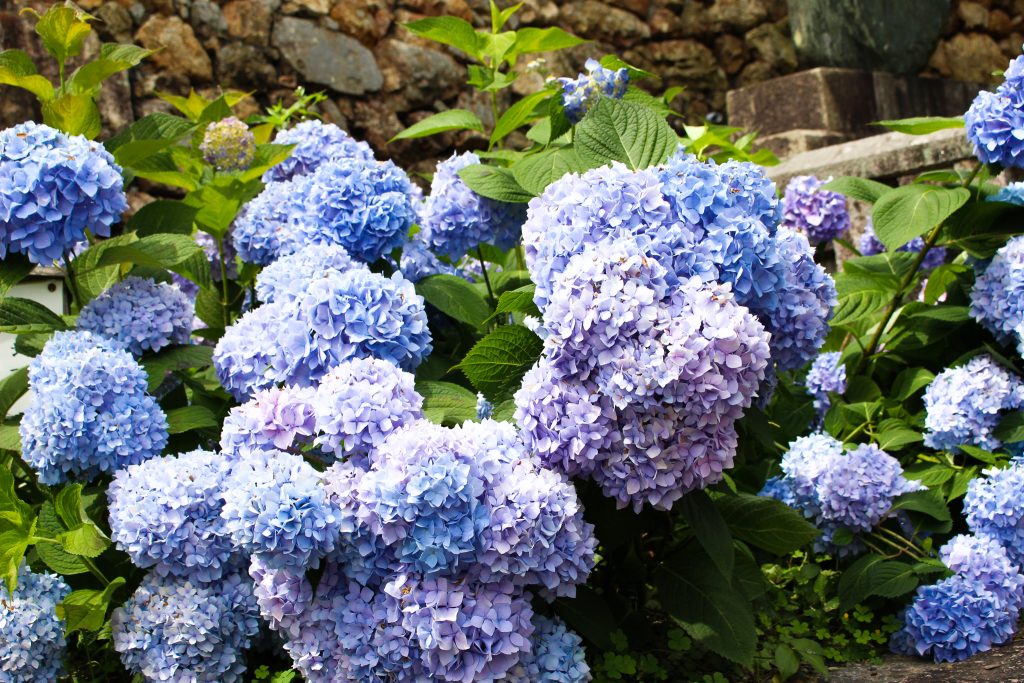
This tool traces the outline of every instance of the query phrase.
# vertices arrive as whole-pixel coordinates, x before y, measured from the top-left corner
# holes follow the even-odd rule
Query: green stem
[[[478,256],[481,264],[482,274],[492,305],[497,306],[497,301],[493,291],[487,271],[486,264],[481,247],[478,245],[477,250]]]
[[[110,582],[98,567],[93,563],[91,559],[83,556],[78,556],[82,562],[93,575],[103,583],[104,587],[108,586]]]
[[[77,287],[77,283],[74,275],[72,263],[72,254],[70,249],[65,256],[65,277],[72,300],[72,312],[80,311],[82,303],[80,294]]]
[[[217,236],[218,255],[219,257],[221,279],[222,301],[222,307],[224,311],[224,320],[231,324],[228,297],[228,281],[223,236]]]
[[[898,554],[905,554],[915,559],[920,560],[924,559],[923,555],[914,547],[906,543],[905,539],[899,537],[902,542],[898,543],[887,537],[879,534],[879,529],[874,529],[870,535],[875,540],[897,550]]]
[[[22,473],[28,482],[42,500],[52,500],[52,496],[43,486],[39,484],[36,473],[17,455],[11,456],[11,462],[15,464]]]
[[[519,265],[521,270],[527,270],[525,258],[524,248],[521,242],[516,245],[516,249]]]

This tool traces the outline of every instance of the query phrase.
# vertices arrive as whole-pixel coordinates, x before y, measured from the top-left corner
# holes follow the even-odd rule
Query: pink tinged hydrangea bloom
[[[294,387],[273,387],[258,392],[247,402],[232,409],[223,424],[220,446],[227,454],[239,454],[252,450],[288,450],[311,442],[316,430],[316,420],[314,409],[316,398],[316,390],[312,388]]]

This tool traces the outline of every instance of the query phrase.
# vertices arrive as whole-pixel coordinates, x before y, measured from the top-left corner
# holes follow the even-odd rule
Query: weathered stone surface
[[[995,71],[1000,71],[1006,67],[1007,58],[992,37],[981,33],[956,34],[951,39],[942,42],[932,57],[930,64],[940,75],[958,80],[981,82],[991,82],[1001,80],[991,74]]]
[[[457,16],[471,22],[473,18],[473,11],[465,0],[402,0],[401,3],[406,8],[418,13],[429,16],[441,16],[446,15]]]
[[[923,659],[891,655],[886,656],[880,664],[854,664],[831,670],[829,680],[834,683],[1021,683],[1024,679],[1024,643],[1019,637],[1011,643],[974,656],[964,662],[936,664]]]
[[[535,25],[550,25],[557,22],[559,15],[559,8],[557,4],[551,0],[526,0],[518,15],[521,21],[526,24]]]
[[[330,12],[331,18],[336,21],[341,32],[356,38],[365,44],[374,44],[387,34],[393,20],[393,14],[390,9],[390,3],[383,0],[340,0],[335,3]]]
[[[797,68],[797,55],[792,41],[777,24],[763,24],[747,32],[745,36],[746,43],[753,52],[756,58],[771,65],[781,73],[786,73]]]
[[[315,16],[322,16],[328,14],[331,8],[331,0],[287,0],[282,6],[282,11],[287,14],[303,14]]]
[[[445,53],[392,39],[387,39],[380,44],[376,51],[377,62],[382,65],[383,91],[397,93],[402,99],[401,111],[432,105],[437,99],[437,94],[454,90],[464,78],[465,72],[452,57]]]
[[[848,141],[850,137],[839,133],[817,130],[796,129],[780,133],[758,137],[756,146],[769,149],[781,159],[785,159],[812,150]]]
[[[192,0],[190,11],[190,22],[198,37],[205,39],[214,38],[225,31],[227,27],[220,7],[209,0]]]
[[[265,90],[272,86],[275,80],[275,70],[269,63],[263,51],[256,46],[240,42],[233,42],[225,45],[217,52],[217,69],[218,82],[226,87]]]
[[[265,45],[269,42],[275,6],[266,0],[234,0],[224,5],[222,10],[226,25],[227,34],[231,37],[236,38],[258,45]]]
[[[626,10],[642,18],[646,18],[650,7],[650,0],[607,0],[610,5]]]
[[[138,43],[149,49],[162,49],[149,58],[149,62],[161,69],[182,73],[201,81],[209,81],[213,76],[211,59],[197,39],[192,28],[178,17],[170,17],[155,15],[145,22],[137,32],[135,38]]]
[[[106,40],[117,42],[130,42],[132,38],[133,20],[127,9],[117,3],[107,2],[93,12],[102,22],[95,25],[97,30]]]
[[[631,13],[624,10],[608,6],[596,0],[581,0],[564,6],[561,13],[562,21],[569,30],[582,37],[606,41],[620,47],[627,46],[650,37],[651,31],[647,24]]]
[[[724,72],[717,63],[714,53],[702,43],[692,40],[672,40],[649,44],[639,49],[628,51],[625,56],[626,61],[638,64],[658,74],[673,85],[680,84],[695,88],[706,89],[722,88],[728,82]]]
[[[284,16],[277,21],[273,31],[272,40],[274,46],[281,50],[283,57],[310,82],[329,87],[338,92],[356,95],[377,91],[383,86],[383,77],[371,52],[355,39],[326,30],[311,21]]]
[[[715,44],[715,54],[717,60],[727,75],[733,75],[739,72],[742,68],[747,58],[747,50],[746,45],[743,40],[736,36],[727,34],[716,37]]]
[[[744,32],[763,22],[768,21],[771,15],[771,0],[715,0],[708,10],[708,17],[712,31],[716,32],[727,31]]]
[[[958,16],[963,22],[964,27],[968,29],[974,29],[983,28],[987,26],[989,19],[989,10],[983,3],[964,0],[958,3],[956,10]]]

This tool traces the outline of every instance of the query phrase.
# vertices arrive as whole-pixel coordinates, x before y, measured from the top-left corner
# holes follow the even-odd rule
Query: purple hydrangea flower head
[[[812,245],[830,241],[845,234],[850,229],[850,219],[845,197],[839,193],[823,189],[822,186],[831,179],[824,181],[809,175],[793,177],[787,186],[783,199],[783,224],[792,229],[804,234]]]
[[[470,151],[453,156],[439,164],[432,180],[431,191],[420,210],[420,222],[422,238],[437,253],[456,260],[482,243],[495,244],[503,250],[510,249],[518,240],[520,228],[526,217],[526,205],[502,202],[483,197],[472,191],[457,174],[461,169],[481,163],[479,157]]]
[[[1015,410],[1024,405],[1024,382],[996,362],[990,355],[974,357],[965,365],[947,369],[938,374],[925,391],[924,400],[926,411],[925,425],[927,429],[924,439],[926,445],[937,450],[954,450],[965,444],[989,450],[997,450],[1002,444],[994,433],[1001,418],[1002,411]]]
[[[995,335],[1001,341],[1006,342],[1013,338],[1017,329],[1024,321],[1024,235],[1012,238],[996,252],[994,257],[977,277],[971,293],[970,314],[976,321]]]
[[[225,483],[222,515],[226,529],[239,549],[258,556],[268,567],[307,567],[332,551],[338,540],[339,512],[324,488],[324,477],[299,455],[275,451],[252,451],[237,458]]]
[[[24,562],[17,571],[17,587],[13,594],[8,593],[6,583],[0,580],[0,680],[4,683],[52,683],[64,675],[64,661],[66,649],[64,626],[56,614],[56,608],[72,591],[62,578],[53,574],[32,572]]]
[[[211,123],[207,126],[200,148],[205,161],[219,170],[232,172],[246,170],[251,164],[255,156],[255,137],[244,122],[232,116],[219,121]]]
[[[24,458],[37,472],[42,483],[54,485],[72,478],[84,481],[148,459],[159,454],[167,443],[168,429],[166,417],[152,396],[147,393],[147,375],[132,356],[113,342],[84,331],[56,333],[29,366],[29,385],[33,399],[19,426]]]
[[[296,446],[311,443],[316,430],[315,404],[317,396],[315,389],[308,387],[272,387],[258,392],[247,402],[232,409],[223,424],[220,445],[226,454],[237,455],[253,450],[289,450]]]
[[[980,91],[964,116],[967,138],[973,144],[975,156],[984,164],[995,164],[1006,167],[1020,167],[1024,161],[1024,98],[1024,94],[1015,79],[1014,84],[1007,83],[999,87],[996,92]]]
[[[993,538],[1002,544],[1012,562],[1019,567],[1024,565],[1024,506],[1022,500],[1024,489],[1024,463],[1013,460],[1007,468],[1000,470],[989,470],[985,472],[986,476],[974,479],[969,483],[964,502],[964,512],[968,526],[977,535]]]
[[[259,613],[251,582],[236,571],[213,583],[201,583],[185,578],[149,573],[129,600],[113,612],[111,620],[114,647],[126,669],[152,681],[193,681],[197,683],[233,683],[244,680],[245,664],[244,651],[259,628]]]
[[[873,221],[869,218],[859,241],[859,248],[861,255],[866,256],[881,254],[887,251],[886,247],[878,238],[873,227]],[[947,255],[946,247],[932,246],[921,263],[921,269],[926,272],[933,270],[945,262]],[[897,249],[898,252],[919,253],[925,246],[925,239],[918,236]]]
[[[461,271],[456,267],[442,261],[431,251],[429,246],[417,234],[416,238],[408,240],[403,246],[399,267],[404,277],[410,281],[415,283],[431,275],[444,274],[463,277]]]
[[[294,300],[300,297],[312,281],[322,276],[329,271],[343,272],[350,269],[366,267],[353,261],[344,248],[339,245],[311,244],[302,247],[293,253],[279,257],[264,268],[256,278],[256,295],[261,302],[268,303],[280,300]]]
[[[311,213],[310,203],[312,190],[310,177],[299,176],[294,179],[271,182],[254,198],[244,206],[235,220],[231,232],[233,245],[241,261],[265,266],[281,256],[296,250],[303,242],[303,235],[312,228],[315,218]]]
[[[816,484],[821,474],[826,470],[834,466],[835,461],[843,456],[843,444],[830,436],[821,432],[798,438],[789,444],[789,448],[782,458],[780,465],[784,475],[783,479],[788,483],[796,502],[796,506],[813,515],[820,511],[820,502],[816,490]]]
[[[997,539],[985,536],[967,535],[956,535],[940,549],[940,558],[951,571],[975,582],[998,597],[1005,607],[1012,610],[1018,610],[1024,602],[1024,578],[1018,566],[1011,561],[1007,552]]]
[[[148,351],[155,352],[170,344],[187,344],[191,335],[194,315],[194,302],[174,284],[156,282],[150,279],[130,276],[112,286],[88,303],[81,311],[76,325],[80,329],[114,339],[120,342],[137,357]]]
[[[107,492],[112,538],[120,549],[127,553],[136,565],[145,568],[153,567],[160,576],[174,575],[191,578],[195,581],[206,582],[220,578],[224,568],[233,558],[234,549],[221,518],[223,484],[230,468],[230,461],[219,453],[197,450],[174,457],[155,458],[117,471]]]
[[[1017,610],[1007,610],[998,597],[975,582],[961,575],[954,575],[935,584],[919,587],[913,601],[904,615],[904,627],[898,638],[921,656],[929,655],[937,662],[950,662],[961,661],[1009,640],[1016,628]]]
[[[312,217],[311,221],[299,223],[299,244],[336,244],[344,247],[353,258],[370,264],[386,255],[403,243],[410,228],[416,220],[416,212],[411,198],[412,184],[405,172],[390,161],[382,162],[360,159],[334,160],[318,168],[310,177],[308,203]]]
[[[564,77],[557,79],[561,86],[561,97],[566,115],[572,124],[578,123],[590,108],[601,98],[621,99],[625,94],[629,84],[629,74],[626,68],[614,69],[604,68],[597,60],[589,59],[585,63],[586,73],[582,73],[575,79]]]
[[[524,652],[518,662],[499,683],[588,683],[593,679],[586,661],[583,641],[576,633],[568,629],[562,620],[556,617],[549,618],[538,614],[533,619],[535,630],[531,640],[530,652]]]
[[[805,381],[805,385],[809,394],[814,397],[814,406],[819,418],[823,418],[831,405],[829,393],[843,394],[847,388],[846,366],[842,361],[840,352],[820,353],[811,365]]]
[[[299,638],[303,625],[303,617],[311,608],[313,600],[313,588],[303,570],[289,567],[281,568],[270,567],[261,560],[259,556],[254,556],[251,562],[249,573],[254,583],[253,591],[261,616],[269,622],[271,628],[292,638]]]
[[[69,136],[48,126],[27,122],[0,132],[0,259],[9,252],[26,254],[33,263],[48,265],[63,257],[86,238],[86,230],[103,237],[109,236],[111,226],[119,221],[122,213],[128,208],[121,169],[101,144],[79,136]]]
[[[287,159],[267,171],[262,178],[264,183],[278,182],[310,174],[326,163],[331,161],[351,159],[370,162],[374,160],[373,151],[366,142],[356,140],[336,125],[315,120],[306,120],[276,134],[274,144],[296,145]]]
[[[361,482],[366,473],[366,460],[349,459],[335,462],[327,469],[325,475],[327,492],[339,512],[339,528],[343,541],[327,560],[339,565],[346,577],[362,586],[378,588],[387,577],[403,568],[395,558],[395,551],[383,538],[375,533],[360,515],[362,500]]]
[[[357,358],[338,365],[323,377],[316,393],[315,408],[317,443],[326,451],[338,456],[365,457],[395,431],[422,418],[423,398],[415,391],[413,375],[400,369],[389,361],[372,358]]]

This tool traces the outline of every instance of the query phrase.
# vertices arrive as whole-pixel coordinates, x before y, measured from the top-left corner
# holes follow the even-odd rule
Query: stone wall
[[[297,85],[326,90],[332,98],[323,105],[326,116],[367,140],[380,152],[413,167],[427,166],[457,143],[473,145],[475,141],[450,134],[436,139],[387,145],[387,140],[406,126],[446,107],[474,109],[486,122],[490,116],[489,102],[473,96],[464,84],[466,73],[457,53],[412,36],[400,24],[424,16],[453,14],[483,26],[489,19],[486,0],[79,0],[80,4],[103,21],[96,26],[104,40],[128,41],[163,50],[130,76],[130,92],[111,98],[117,120],[168,108],[153,92],[186,93],[190,87],[213,93],[217,85],[254,91],[249,110],[288,96]],[[551,75],[575,75],[587,57],[613,52],[663,77],[652,88],[685,87],[675,104],[689,122],[724,119],[725,91],[794,71],[799,65],[788,32],[786,0],[527,0],[512,25],[558,25],[593,42],[551,57],[545,66]],[[1024,0],[958,0],[949,19],[946,37],[933,58],[928,74],[977,81],[991,80],[991,72],[1002,68],[1024,40]],[[0,47],[22,46],[28,22],[14,14],[25,0],[0,0]],[[0,108],[1,124],[24,114],[23,101],[7,98]],[[514,88],[519,93],[530,91],[543,80],[544,73],[526,72]]]

